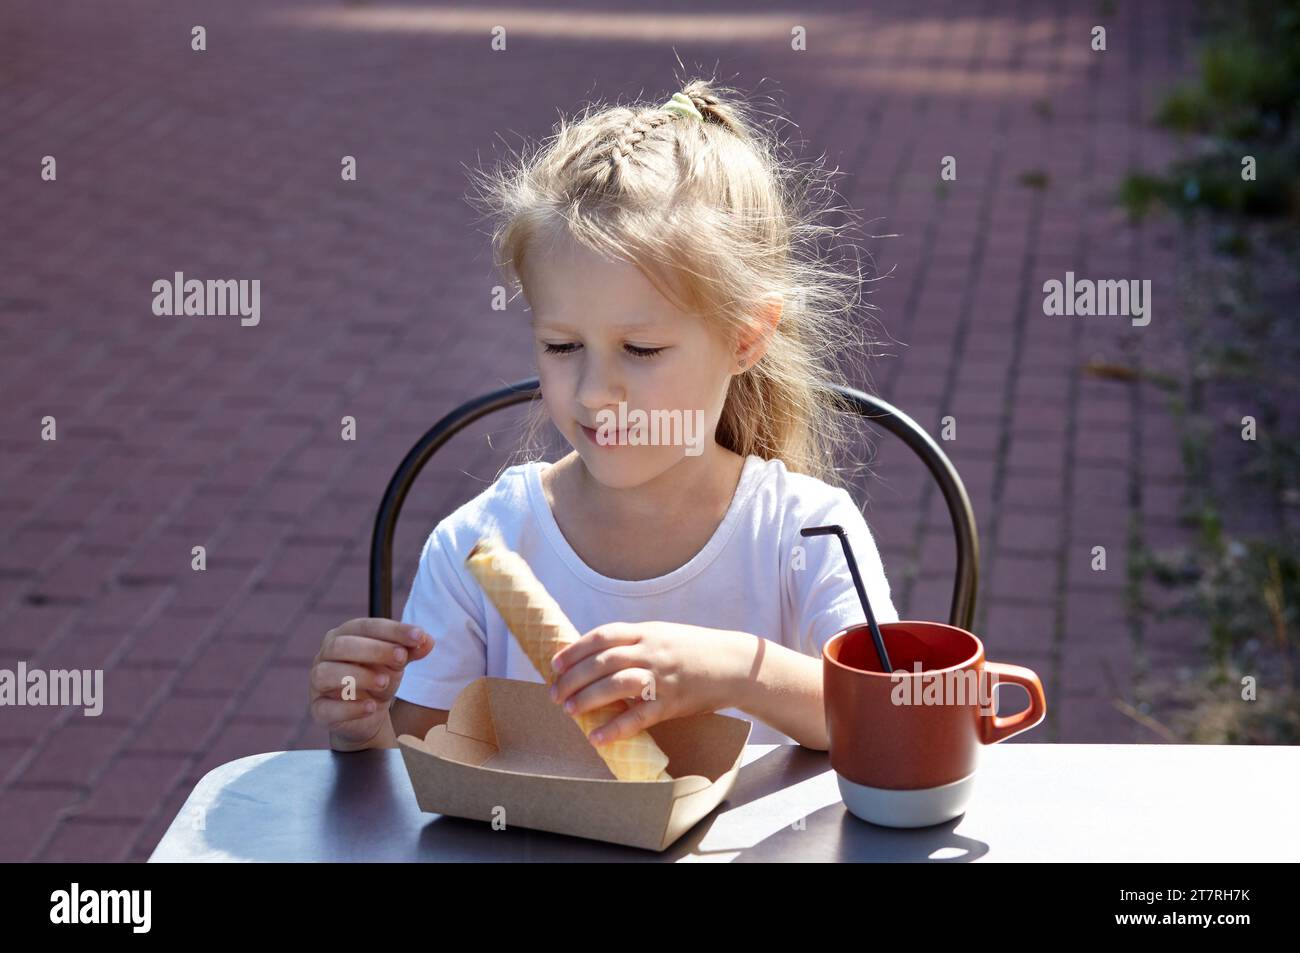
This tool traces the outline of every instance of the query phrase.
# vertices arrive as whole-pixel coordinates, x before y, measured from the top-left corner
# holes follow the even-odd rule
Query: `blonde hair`
[[[857,437],[859,417],[842,407],[829,387],[844,378],[832,360],[837,350],[865,356],[874,342],[862,335],[868,321],[853,314],[861,299],[861,268],[843,269],[826,244],[845,230],[826,219],[849,212],[820,201],[835,194],[819,166],[796,162],[733,90],[695,79],[681,89],[703,116],[703,122],[656,105],[589,106],[575,119],[561,118],[552,136],[491,171],[475,174],[478,190],[470,200],[491,219],[494,256],[509,286],[526,293],[525,260],[538,241],[563,233],[601,255],[633,264],[670,302],[709,321],[733,343],[738,333],[766,330],[758,316],[770,294],[782,300],[782,316],[763,357],[732,378],[716,432],[718,443],[736,453],[783,460],[787,468],[839,486],[835,457],[850,436]],[[529,438],[546,418],[544,410],[530,421]]]

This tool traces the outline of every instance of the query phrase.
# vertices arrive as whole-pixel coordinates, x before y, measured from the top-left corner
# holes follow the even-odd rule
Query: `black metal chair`
[[[885,401],[841,384],[835,388],[847,407],[899,437],[917,454],[935,479],[946,501],[956,537],[956,568],[949,623],[969,630],[974,617],[978,579],[979,550],[976,522],[968,496],[957,470],[929,434],[908,416]],[[410,488],[431,456],[459,431],[491,412],[541,397],[538,377],[533,377],[470,400],[450,412],[425,433],[404,458],[387,487],[377,515],[371,544],[369,616],[392,619],[392,548],[397,519]]]

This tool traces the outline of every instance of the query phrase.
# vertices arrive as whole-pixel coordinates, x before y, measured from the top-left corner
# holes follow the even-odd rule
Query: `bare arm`
[[[752,634],[738,632],[737,646],[747,673],[734,690],[734,707],[754,716],[808,748],[825,751],[829,746],[824,710],[822,660],[797,652],[778,643]]]

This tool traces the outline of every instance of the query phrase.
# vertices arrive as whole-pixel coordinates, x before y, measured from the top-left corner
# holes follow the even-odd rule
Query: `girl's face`
[[[736,351],[699,317],[677,309],[630,263],[609,261],[565,236],[550,246],[533,249],[525,262],[534,344],[543,398],[552,421],[580,455],[594,479],[614,489],[645,483],[686,458],[715,460],[714,436],[732,374],[738,372]],[[618,443],[601,445],[598,430],[605,421]],[[636,410],[645,416],[639,444],[629,443],[637,426]],[[651,416],[658,416],[658,434],[651,428]],[[652,415],[652,411],[678,411],[674,414]]]

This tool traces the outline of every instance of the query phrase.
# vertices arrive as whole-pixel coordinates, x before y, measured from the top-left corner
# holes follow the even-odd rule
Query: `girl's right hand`
[[[320,650],[312,664],[309,677],[310,699],[309,710],[314,721],[325,726],[332,735],[347,742],[362,745],[374,738],[383,727],[407,662],[427,656],[434,645],[432,637],[413,626],[382,618],[362,618],[351,620],[326,633]],[[356,680],[349,688],[347,701],[343,698],[348,676]]]

